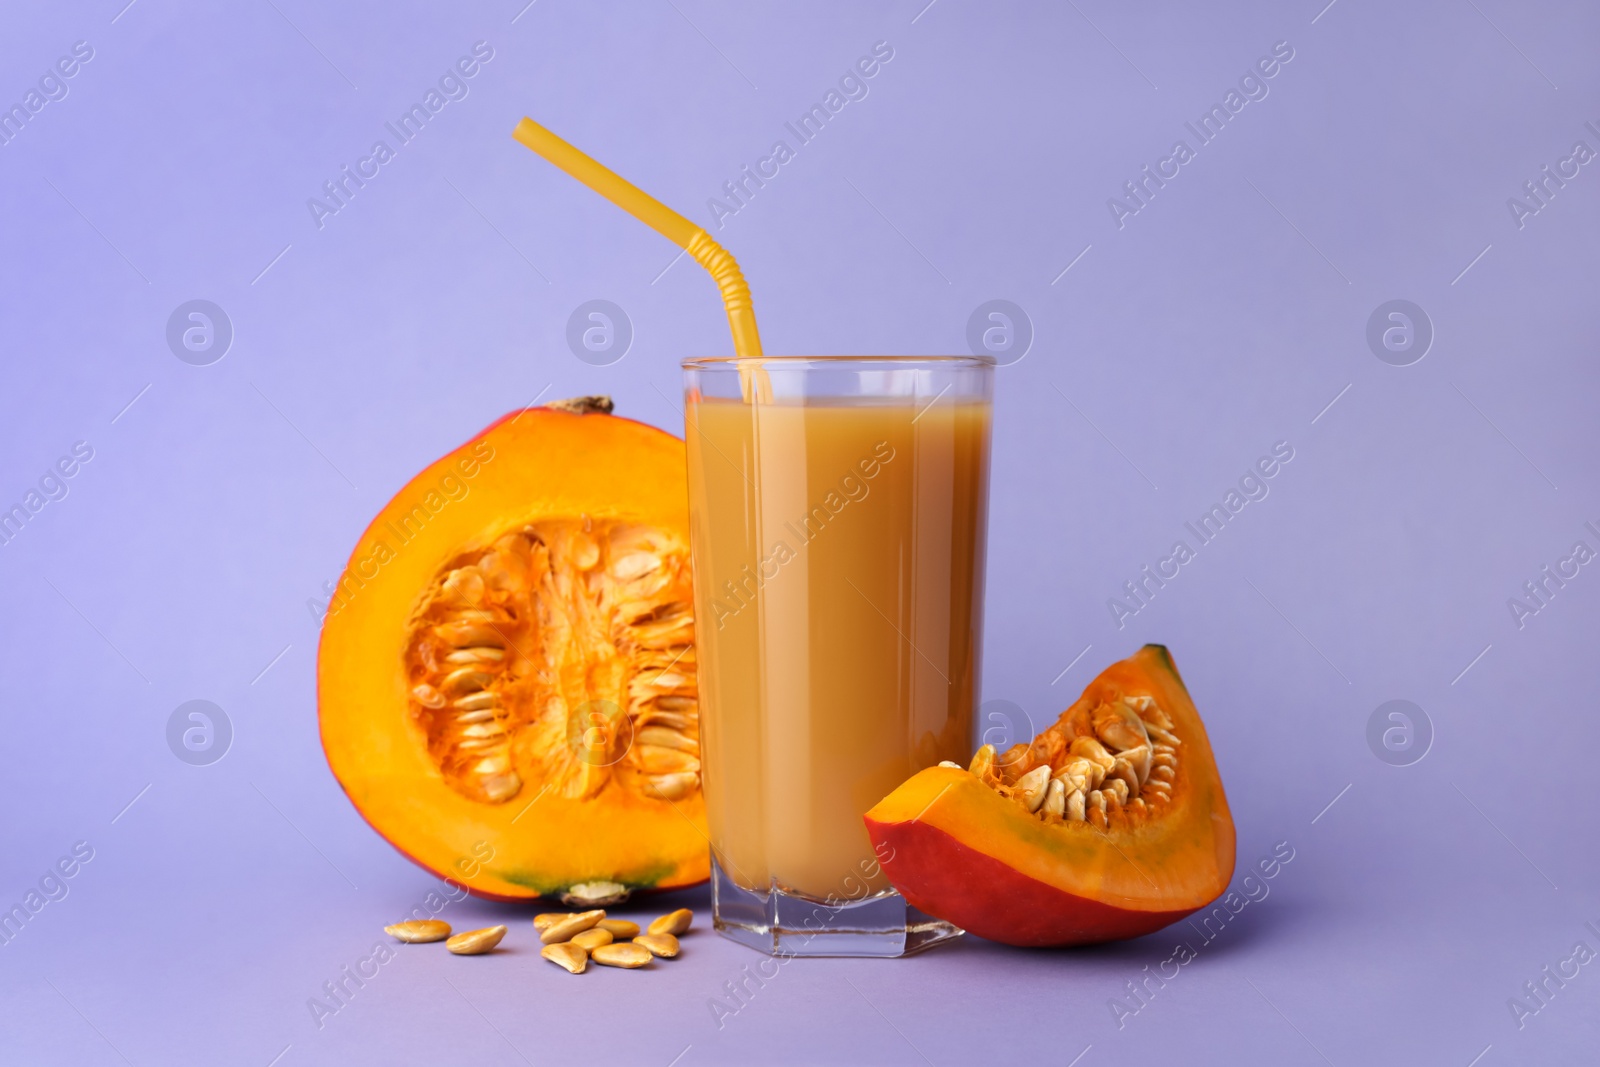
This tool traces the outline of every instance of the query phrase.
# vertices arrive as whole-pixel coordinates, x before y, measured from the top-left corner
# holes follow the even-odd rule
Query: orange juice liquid
[[[947,759],[966,763],[978,678],[990,415],[988,403],[889,399],[757,403],[691,397],[686,411],[703,769],[713,851],[724,872],[741,887],[759,893],[771,887],[818,901],[860,899],[888,891],[861,820],[864,813],[915,771]]]

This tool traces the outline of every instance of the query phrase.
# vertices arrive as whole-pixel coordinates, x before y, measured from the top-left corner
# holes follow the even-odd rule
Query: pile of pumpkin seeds
[[[533,923],[542,943],[541,956],[574,974],[583,973],[589,961],[608,966],[633,969],[647,965],[654,958],[674,959],[680,952],[679,936],[691,930],[694,913],[685,907],[654,919],[643,933],[633,921],[608,918],[603,908],[577,912],[542,913],[536,916]],[[445,940],[447,950],[456,955],[474,955],[486,953],[498,946],[507,933],[507,926],[500,925],[453,934],[451,926],[440,919],[406,921],[385,927],[385,932],[405,943],[424,943]]]

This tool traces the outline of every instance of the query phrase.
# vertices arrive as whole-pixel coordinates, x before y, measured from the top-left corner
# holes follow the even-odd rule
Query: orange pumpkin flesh
[[[1234,867],[1236,834],[1202,722],[1165,648],[1149,644],[1131,657],[1111,666],[1090,684],[1081,698],[1030,745],[1016,747],[981,776],[953,766],[931,767],[913,776],[866,814],[865,822],[888,879],[912,905],[985,938],[1019,946],[1062,946],[1132,938],[1159,929],[1210,903],[1226,889]],[[1157,789],[1147,777],[1144,796],[1133,804],[1112,806],[1108,816],[1081,821],[1030,808],[1018,798],[1025,773],[1046,766],[1054,778],[1073,757],[1069,744],[1112,710],[1147,696],[1164,716],[1178,745],[1157,744],[1156,758],[1171,766],[1170,784]],[[974,761],[979,771],[992,749]]]
[[[699,789],[698,732],[683,443],[658,429],[607,414],[536,408],[508,415],[416,476],[379,514],[358,543],[325,618],[319,654],[318,686],[322,741],[331,769],[360,813],[380,835],[421,866],[482,896],[509,900],[572,893],[578,898],[695,884],[709,876],[704,807]]]

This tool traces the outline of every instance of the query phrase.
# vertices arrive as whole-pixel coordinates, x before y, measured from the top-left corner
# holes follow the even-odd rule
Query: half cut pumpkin
[[[593,399],[510,414],[422,472],[395,496],[358,542],[325,618],[317,668],[321,733],[330,768],[373,829],[421,866],[482,896],[505,899],[560,895],[577,902],[615,901],[634,888],[682,886],[706,879],[708,862],[698,751],[699,736],[683,446],[679,438],[609,413],[609,401]]]

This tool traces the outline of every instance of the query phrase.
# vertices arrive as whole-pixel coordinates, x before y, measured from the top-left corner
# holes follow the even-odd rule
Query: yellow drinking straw
[[[770,399],[770,386],[758,361],[746,365],[745,360],[759,361],[762,351],[749,288],[734,257],[720,246],[705,230],[529,118],[524,117],[514,130],[514,137],[536,153],[684,249],[698,263],[708,271],[719,288],[726,310],[747,401],[750,397],[753,377],[759,384],[755,390],[764,399]]]

